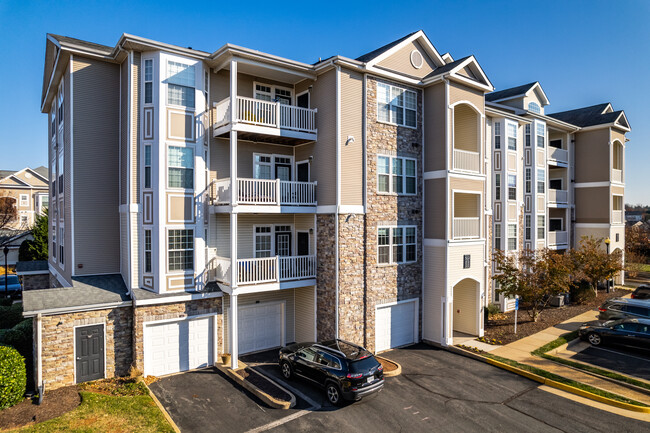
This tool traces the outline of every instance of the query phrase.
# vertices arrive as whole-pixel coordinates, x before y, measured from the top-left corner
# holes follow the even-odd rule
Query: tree
[[[27,240],[22,242],[19,251],[19,261],[48,260],[48,211],[46,208],[42,215],[37,215],[34,226],[32,227],[31,232],[34,239],[32,240]]]
[[[581,240],[579,249],[570,252],[573,269],[573,275],[575,279],[588,281],[597,296],[598,283],[612,278],[619,272],[623,271],[622,258],[622,254],[618,251],[608,254],[603,247],[603,239],[583,236]]]
[[[8,194],[10,193],[5,193],[2,195],[0,195],[0,229],[6,228],[17,219],[18,215],[16,207],[16,199]]]
[[[497,251],[494,255],[497,273],[493,278],[499,285],[497,292],[511,298],[518,296],[521,302],[530,308],[527,310],[533,321],[537,320],[542,311],[546,308],[551,296],[569,291],[571,280],[571,268],[569,259],[566,254],[561,254],[548,249],[536,250],[521,250],[517,255],[508,255],[501,251]]]

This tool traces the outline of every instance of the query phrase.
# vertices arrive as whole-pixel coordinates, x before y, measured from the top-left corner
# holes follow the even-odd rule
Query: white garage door
[[[386,306],[377,306],[375,317],[375,351],[379,352],[388,349],[413,343],[416,341],[416,336],[417,302],[413,301],[405,301],[397,304]]]
[[[240,306],[238,313],[238,333],[239,353],[242,354],[282,346],[284,342],[283,304],[281,303],[264,303],[248,306]]]
[[[205,367],[213,364],[213,316],[194,319],[188,319],[179,321],[156,324],[145,325],[144,334],[144,365],[145,375],[151,375],[158,376],[196,368]]]

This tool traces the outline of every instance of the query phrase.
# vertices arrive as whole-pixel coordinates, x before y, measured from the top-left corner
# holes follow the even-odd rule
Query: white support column
[[[232,129],[234,129],[236,125],[237,115],[238,110],[237,105],[237,62],[233,59],[230,63],[230,111],[231,117],[230,122],[231,126],[230,139],[230,175],[231,183],[230,187],[231,191],[231,204],[233,207],[236,205],[238,196],[237,169],[237,131]]]
[[[238,368],[238,295],[234,293],[230,296],[230,312],[229,316],[230,318],[229,329],[230,333],[229,337],[231,352],[231,367],[233,370]]]
[[[238,255],[237,246],[238,238],[237,234],[238,228],[238,214],[231,211],[230,216],[230,247],[231,269],[230,275],[231,279],[230,284],[232,292],[237,288],[238,283],[237,278],[237,259]]]

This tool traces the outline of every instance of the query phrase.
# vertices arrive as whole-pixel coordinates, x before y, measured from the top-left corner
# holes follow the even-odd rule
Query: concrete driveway
[[[272,364],[257,367],[297,394],[298,407],[287,411],[270,409],[211,369],[163,378],[151,386],[154,391],[183,431],[226,431],[230,432],[257,431],[291,432],[302,431],[366,431],[384,432],[407,431],[474,431],[595,432],[637,432],[649,430],[646,423],[595,409],[542,390],[537,383],[481,362],[425,345],[417,345],[388,352],[384,355],[402,364],[403,375],[386,379],[384,390],[361,401],[338,408],[328,404],[321,389],[299,380],[285,381],[280,375],[279,368]]]

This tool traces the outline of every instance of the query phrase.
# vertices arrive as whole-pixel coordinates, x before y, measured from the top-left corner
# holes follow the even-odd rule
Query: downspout
[[[341,203],[340,183],[341,151],[340,146],[341,122],[340,110],[341,106],[340,88],[341,84],[340,71],[340,66],[336,65],[336,141],[336,201],[335,224],[335,249],[336,253],[335,258],[335,301],[336,305],[335,312],[335,338],[339,339],[339,215]]]
[[[362,140],[363,176],[363,232],[364,236],[363,241],[363,303],[363,335],[364,347],[368,347],[367,335],[368,327],[368,308],[367,265],[367,241],[368,237],[367,218],[367,129],[367,74],[363,73],[362,114]]]
[[[44,389],[44,385],[42,375],[42,314],[38,313],[35,319],[36,323],[36,343],[37,347],[36,356],[37,357],[36,362],[37,373],[36,376],[36,385],[37,389]]]

